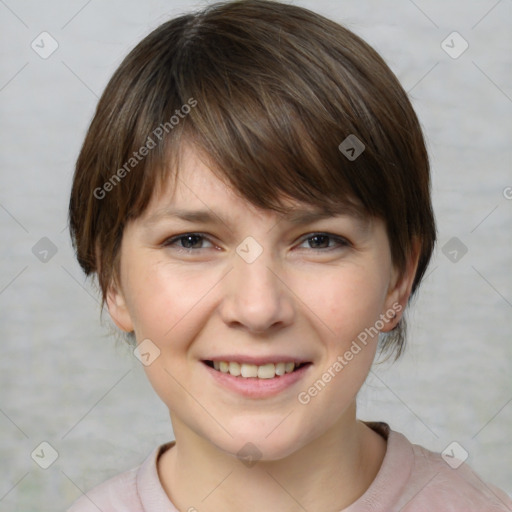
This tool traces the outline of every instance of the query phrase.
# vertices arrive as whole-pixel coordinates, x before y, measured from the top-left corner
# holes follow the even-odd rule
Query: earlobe
[[[409,299],[416,274],[419,259],[420,249],[420,244],[417,239],[413,244],[411,252],[405,269],[401,274],[396,267],[393,271],[394,274],[385,304],[387,309],[386,314],[389,313],[390,320],[381,332],[388,332],[395,328],[402,316],[407,305]]]
[[[126,332],[131,332],[134,330],[132,321],[126,303],[124,296],[118,284],[112,283],[109,287],[106,298],[107,308],[112,319],[118,328]]]

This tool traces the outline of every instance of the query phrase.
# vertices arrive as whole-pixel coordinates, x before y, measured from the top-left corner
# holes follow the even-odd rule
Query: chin
[[[279,425],[285,416],[283,415],[276,421],[273,417],[272,421],[260,422],[253,421],[244,428],[236,428],[232,425],[228,429],[233,437],[222,436],[222,439],[211,440],[217,448],[239,459],[243,462],[262,461],[276,461],[284,459],[298,450],[307,442],[304,438],[304,425],[298,433],[292,425],[285,425],[286,421]]]
[[[297,443],[291,440],[283,441],[256,440],[256,442],[252,441],[247,437],[236,437],[232,440],[217,447],[226,453],[238,459],[249,467],[253,465],[257,462],[273,462],[282,460],[293,454],[297,449]]]

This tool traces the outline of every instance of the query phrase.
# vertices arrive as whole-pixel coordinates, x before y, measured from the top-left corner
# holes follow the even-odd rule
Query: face
[[[119,286],[110,288],[107,302],[111,316],[121,329],[134,332],[139,344],[144,341],[147,377],[170,411],[176,438],[191,436],[234,455],[248,442],[254,443],[268,461],[283,458],[352,418],[354,399],[368,373],[376,351],[376,330],[387,331],[396,325],[409,293],[411,279],[399,278],[391,262],[389,245],[383,222],[349,215],[323,216],[312,206],[295,203],[289,215],[256,209],[227,186],[190,149],[184,152],[177,188],[156,195],[143,215],[127,224],[122,241]]]

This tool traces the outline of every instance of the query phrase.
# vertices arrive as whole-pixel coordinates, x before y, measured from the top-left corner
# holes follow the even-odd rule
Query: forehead
[[[214,172],[198,152],[186,146],[179,157],[179,166],[176,170],[175,180],[168,179],[154,194],[142,217],[144,224],[151,225],[168,218],[177,218],[185,221],[211,223],[219,221],[227,224],[227,217],[236,217],[236,212],[252,213],[257,216],[265,212],[253,204],[229,184],[226,178],[222,177],[219,172]],[[281,217],[293,224],[305,224],[336,216],[350,216],[362,224],[368,224],[371,218],[363,209],[362,205],[340,201],[334,210],[327,202],[324,206],[311,204],[291,198],[281,197]]]

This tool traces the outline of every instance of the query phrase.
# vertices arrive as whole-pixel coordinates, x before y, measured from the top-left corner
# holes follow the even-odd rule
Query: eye
[[[319,249],[326,249],[330,250],[350,246],[350,243],[344,238],[327,233],[313,233],[306,237],[300,245],[299,247],[303,247],[306,243],[309,247],[304,248]]]
[[[166,247],[171,247],[175,248],[179,250],[184,250],[188,251],[200,249],[211,248],[215,246],[203,235],[198,233],[186,233],[167,239],[162,245]],[[209,244],[209,246],[205,247],[204,243]]]

